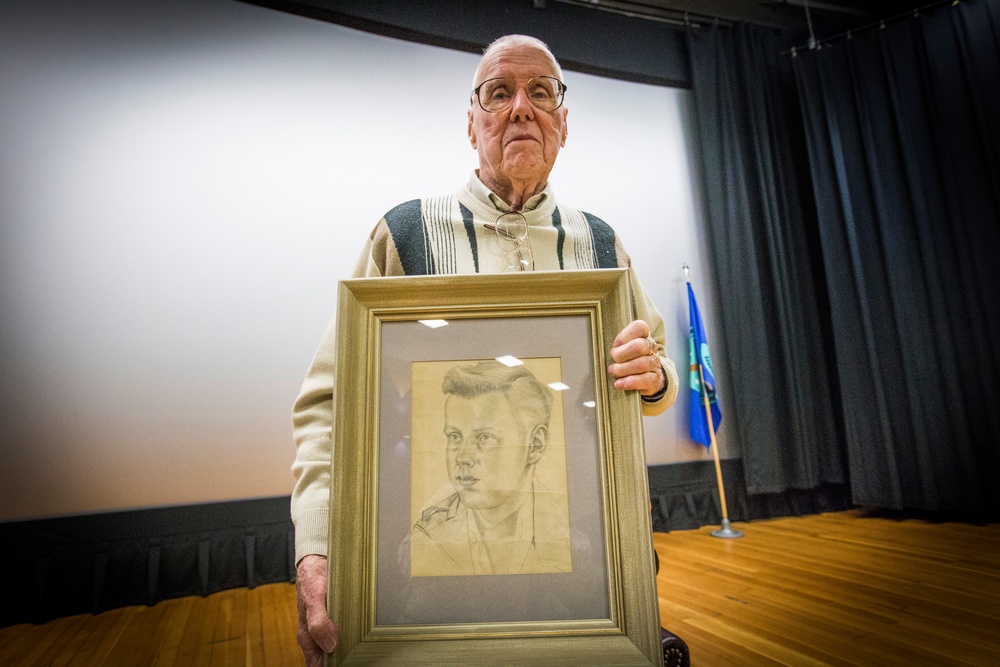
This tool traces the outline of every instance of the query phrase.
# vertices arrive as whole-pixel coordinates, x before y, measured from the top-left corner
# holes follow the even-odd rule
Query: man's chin
[[[461,502],[465,508],[478,511],[489,510],[496,510],[504,506],[513,507],[517,497],[504,493],[488,493],[475,490],[466,489],[457,491]]]
[[[485,498],[482,493],[472,489],[459,489],[458,492],[459,497],[463,505],[471,509],[483,509],[486,505]]]
[[[513,180],[532,180],[548,173],[549,169],[540,150],[530,150],[530,145],[528,150],[513,150],[505,154],[504,173]]]

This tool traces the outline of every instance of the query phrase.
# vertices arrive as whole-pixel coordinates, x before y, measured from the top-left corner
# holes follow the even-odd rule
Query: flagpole
[[[700,393],[703,399],[703,406],[707,421],[710,440],[710,448],[713,454],[722,516],[722,522],[719,530],[712,531],[711,535],[718,538],[738,538],[744,536],[743,532],[731,528],[729,519],[718,447],[715,435],[715,426],[711,410],[708,393],[705,389],[703,368],[699,355],[698,368],[700,385],[701,389]],[[683,265],[687,284],[690,285],[688,264]]]
[[[741,531],[731,529],[729,521],[720,460],[715,433],[715,429],[707,391],[702,391],[703,403],[709,428],[710,442],[710,448],[713,452],[722,516],[722,522],[719,530],[712,531],[712,536],[720,538],[738,538],[744,536]],[[704,378],[701,365],[699,362],[699,378],[704,388]]]

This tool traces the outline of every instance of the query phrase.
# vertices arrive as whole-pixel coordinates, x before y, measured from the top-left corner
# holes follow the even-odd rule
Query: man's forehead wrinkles
[[[479,80],[476,85],[487,79],[508,76],[512,73],[519,73],[527,68],[535,70],[528,78],[541,75],[557,77],[557,70],[554,64],[543,52],[535,50],[504,50],[491,55],[484,61],[479,69]]]
[[[508,76],[506,75],[502,76],[490,77],[483,82],[500,79],[508,79],[513,81],[518,84],[522,84],[526,83],[530,80],[545,76],[552,78],[557,78],[551,75],[543,74],[533,73],[528,75]]]
[[[519,80],[526,80],[534,77],[543,76],[549,76],[554,78],[558,78],[552,68],[526,64],[521,66],[508,66],[489,68],[483,71],[483,81],[495,78],[513,78]]]

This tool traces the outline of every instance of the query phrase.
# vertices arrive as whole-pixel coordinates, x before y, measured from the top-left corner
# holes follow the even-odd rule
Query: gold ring
[[[650,337],[645,338],[650,343],[650,348],[647,354],[649,356],[658,356],[658,347],[656,341]]]

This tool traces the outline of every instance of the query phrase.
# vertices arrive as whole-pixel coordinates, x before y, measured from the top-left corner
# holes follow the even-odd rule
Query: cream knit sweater
[[[473,174],[468,183],[455,194],[410,201],[394,208],[381,219],[372,232],[352,275],[357,278],[396,275],[499,273],[501,259],[513,245],[483,225],[493,223],[509,208]],[[334,422],[332,396],[335,373],[335,321],[330,321],[292,411],[297,454],[292,470],[297,480],[291,499],[291,512],[296,531],[296,563],[308,554],[327,554],[329,529],[330,473]],[[522,211],[529,225],[529,238],[536,270],[587,270],[597,268],[630,267],[630,259],[612,229],[605,222],[587,213],[556,203],[550,186],[527,202]],[[664,354],[664,321],[633,273],[629,272],[637,317],[647,322],[659,348],[667,385],[665,395],[656,402],[643,402],[643,415],[657,415],[674,402],[680,385],[674,363]]]

